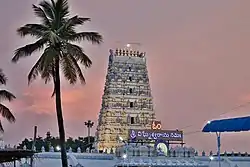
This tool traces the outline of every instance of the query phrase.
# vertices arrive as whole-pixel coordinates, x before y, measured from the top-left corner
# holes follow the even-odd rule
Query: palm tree
[[[8,108],[4,105],[0,103],[0,113],[2,117],[6,119],[11,123],[15,122],[15,118],[11,112],[9,108]],[[12,101],[13,100],[16,98],[13,94],[6,90],[0,90],[0,102],[4,100]],[[2,68],[1,70],[0,68],[0,85],[6,85],[7,79],[7,78],[3,72]],[[1,119],[0,121],[0,132],[4,132],[3,125],[2,127]]]
[[[39,74],[44,81],[45,79],[45,84],[52,81],[54,85],[54,89],[52,95],[53,96],[55,95],[56,110],[58,123],[61,150],[62,166],[67,167],[67,159],[65,143],[65,135],[61,101],[61,96],[60,69],[62,69],[62,73],[69,82],[71,84],[75,84],[79,78],[82,84],[85,84],[85,79],[80,67],[82,65],[87,68],[91,66],[92,62],[80,46],[72,43],[73,42],[80,42],[86,40],[91,42],[94,44],[100,44],[102,41],[102,36],[97,32],[76,32],[75,28],[79,25],[82,25],[90,20],[90,18],[84,18],[77,16],[69,17],[69,9],[68,0],[54,0],[48,1],[44,0],[39,3],[39,6],[33,5],[34,14],[42,21],[38,24],[27,24],[17,30],[18,34],[22,37],[29,35],[36,38],[36,42],[24,46],[16,50],[12,62],[16,62],[20,59],[31,55],[35,52],[43,49],[43,52],[38,60],[34,65],[28,75],[28,83],[32,82]]]

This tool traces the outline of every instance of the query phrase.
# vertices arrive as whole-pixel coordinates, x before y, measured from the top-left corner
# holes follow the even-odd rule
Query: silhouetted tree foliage
[[[3,104],[2,105],[2,101],[6,101],[5,100],[10,102],[16,98],[12,93],[8,91],[3,89],[0,89],[0,118],[1,118],[0,121],[0,132],[4,132],[4,131],[1,120],[3,118],[10,122],[11,123],[15,122],[15,118],[14,116],[8,107]],[[2,69],[0,67],[0,88],[2,88],[1,87],[6,85],[8,79],[7,78]]]
[[[91,66],[92,62],[81,46],[77,45],[78,42],[88,41],[94,44],[100,44],[103,40],[102,36],[97,32],[78,32],[76,27],[83,25],[91,20],[90,18],[79,17],[78,15],[72,16],[69,9],[69,0],[39,0],[38,5],[34,5],[32,6],[35,16],[41,21],[39,22],[26,24],[18,29],[16,33],[22,37],[30,36],[37,40],[35,42],[27,44],[15,50],[12,62],[17,63],[22,58],[36,55],[34,52],[41,51],[39,58],[31,69],[30,73],[28,75],[28,82],[29,84],[40,76],[45,82],[45,84],[52,82],[54,86],[52,97],[55,96],[55,100],[57,120],[60,140],[62,167],[68,167],[66,149],[64,123],[61,95],[61,84],[62,75],[70,84],[74,85],[79,81],[83,84],[86,82],[83,74],[82,67],[88,68]]]
[[[76,152],[79,146],[84,153],[89,146],[92,150],[93,149],[94,137],[92,136],[90,136],[90,144],[88,144],[88,137],[79,137],[76,139],[71,138],[73,137],[69,137],[66,141],[66,148],[68,151],[70,147],[73,150],[71,151]],[[49,151],[49,149],[52,145],[55,148],[60,145],[60,142],[59,137],[55,137],[48,135],[44,138],[39,136],[36,138],[35,148],[36,146],[36,151],[40,152],[43,145],[45,149],[45,151]],[[32,148],[33,140],[32,138],[28,139],[26,138],[16,147],[21,149],[22,148],[23,148],[25,144],[27,149],[31,149]],[[56,148],[55,151],[57,151]]]

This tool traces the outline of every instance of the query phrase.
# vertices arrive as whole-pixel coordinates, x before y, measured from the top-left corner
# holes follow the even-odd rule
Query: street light
[[[126,159],[128,155],[128,143],[120,136],[118,136],[119,140],[125,144],[125,154],[123,156],[123,158]],[[125,156],[125,158],[124,157]]]
[[[61,150],[60,146],[56,146],[56,150],[59,151]]]
[[[120,136],[119,135],[119,140],[122,141],[125,145],[125,154],[122,155],[123,161],[123,167],[125,164],[125,160],[129,160],[127,159],[128,157],[128,143]],[[128,165],[129,162],[127,162],[127,167],[129,167],[129,163]]]
[[[87,126],[88,132],[88,145],[90,145],[90,130],[93,126],[94,124],[95,123],[90,120],[89,119],[86,123],[85,121],[85,126]]]
[[[123,138],[120,136],[119,135],[119,140],[123,142],[124,142]]]
[[[127,158],[127,154],[124,154],[123,157],[125,160]]]

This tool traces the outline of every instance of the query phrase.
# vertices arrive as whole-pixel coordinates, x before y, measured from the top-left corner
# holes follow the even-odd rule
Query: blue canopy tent
[[[221,132],[232,132],[249,131],[250,129],[250,116],[246,116],[248,117],[243,117],[226,119],[209,121],[208,122],[203,129],[202,132],[215,132],[217,136],[218,157],[219,163],[219,167],[220,165],[220,147],[221,145],[220,140]]]

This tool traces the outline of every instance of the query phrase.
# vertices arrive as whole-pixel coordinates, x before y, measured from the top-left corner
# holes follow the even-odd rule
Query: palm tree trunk
[[[55,80],[54,82],[55,86],[56,104],[56,110],[58,123],[59,133],[60,141],[61,153],[61,157],[62,167],[68,167],[67,157],[66,150],[65,139],[64,122],[62,111],[61,98],[61,93],[60,80],[60,76],[59,61],[56,61],[55,74]]]

